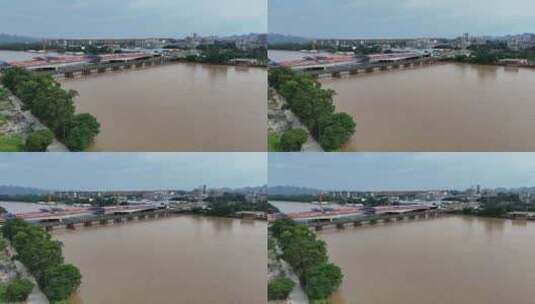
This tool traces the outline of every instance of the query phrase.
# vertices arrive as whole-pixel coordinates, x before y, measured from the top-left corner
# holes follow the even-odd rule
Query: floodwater
[[[239,304],[266,303],[266,262],[267,258],[266,245],[267,239],[265,222],[218,218],[210,218],[191,216],[178,217],[110,225],[105,227],[80,228],[75,231],[57,230],[52,235],[64,244],[63,252],[67,263],[72,263],[80,269],[83,277],[79,293],[71,299],[74,304],[128,303],[132,304],[161,303],[208,303]]]
[[[327,242],[329,254],[332,261],[342,268],[344,275],[344,280],[340,289],[331,299],[333,304],[358,304],[362,303],[385,304],[395,303],[410,304],[479,304],[532,303],[535,296],[535,264],[533,260],[535,249],[533,238],[535,234],[535,223],[531,222],[469,217],[451,217],[346,229],[342,231],[328,230],[318,233],[319,237]]]
[[[76,99],[77,111],[93,113],[101,124],[101,131],[90,151],[262,151],[266,151],[266,138],[267,112],[265,102],[267,98],[267,73],[265,69],[183,63],[120,72],[112,72],[71,80],[62,80],[63,87],[76,90],[80,95]]]
[[[0,50],[0,61],[10,62],[19,61],[23,61],[30,60],[37,57],[48,56],[53,56],[58,54],[55,52],[40,53],[36,53],[20,51],[16,51]]]
[[[8,212],[13,214],[29,212],[36,212],[41,210],[42,209],[49,209],[52,207],[56,207],[60,208],[66,206],[66,205],[59,204],[51,206],[49,205],[40,204],[25,202],[0,201],[0,206],[6,209]]]
[[[334,89],[337,94],[334,99],[337,110],[346,112],[354,116],[357,124],[357,131],[345,149],[350,151],[535,151],[535,143],[532,139],[535,128],[535,104],[532,99],[535,94],[535,70],[522,68],[509,68],[451,63],[411,69],[363,74],[336,79],[325,79],[321,80],[325,87]]]

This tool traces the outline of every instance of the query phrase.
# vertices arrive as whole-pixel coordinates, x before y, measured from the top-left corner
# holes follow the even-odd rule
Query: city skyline
[[[11,34],[41,38],[85,38],[89,39],[106,38],[179,37],[184,37],[192,33],[197,33],[204,36],[214,35],[223,36],[250,33],[265,33],[267,29],[267,12],[266,3],[261,0],[254,0],[245,2],[238,0],[224,0],[215,5],[211,0],[200,0],[193,2],[166,0],[126,0],[122,1],[112,0],[71,1],[59,0],[43,0],[37,5],[30,0],[12,1],[0,0],[3,8],[0,12],[0,27],[2,31]],[[247,14],[240,13],[247,10]]]
[[[361,153],[357,155],[338,153],[323,155],[310,154],[300,155],[291,153],[279,154],[269,154],[268,177],[268,186],[291,186],[318,189],[324,191],[420,191],[443,190],[464,190],[479,185],[483,188],[512,188],[531,187],[535,186],[535,153]]]
[[[282,0],[271,0],[268,13],[268,24],[269,32],[319,39],[326,38],[341,39],[364,38],[421,38],[425,37],[442,38],[454,38],[466,32],[479,36],[499,36],[525,32],[535,27],[535,22],[528,13],[535,8],[535,3],[524,0],[517,0],[506,2],[493,0],[489,1],[478,0],[469,2],[458,0],[441,0],[432,2],[423,0],[403,0],[395,2],[384,0],[371,1],[367,0],[338,0],[335,6],[329,2],[314,0],[309,1],[305,0],[286,1]]]
[[[12,185],[58,191],[67,190],[89,191],[176,190],[191,190],[205,184],[210,188],[237,188],[266,185],[266,158],[265,153],[106,153],[46,154],[38,153],[34,154],[18,153],[19,154],[0,154],[0,171],[10,173],[0,176],[0,185]]]

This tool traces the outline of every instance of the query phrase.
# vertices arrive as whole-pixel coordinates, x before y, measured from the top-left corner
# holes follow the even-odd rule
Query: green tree
[[[335,291],[340,285],[343,279],[343,275],[340,268],[334,264],[322,263],[309,268],[304,274],[305,290],[310,299],[325,299]]]
[[[42,130],[35,131],[29,134],[26,141],[25,150],[31,152],[42,152],[46,151],[47,147],[51,144],[54,138],[54,134],[48,129],[40,129]]]
[[[272,280],[268,284],[268,300],[282,300],[287,299],[290,293],[293,289],[295,287],[295,283],[291,279],[287,278],[277,278]]]
[[[96,136],[100,131],[100,125],[94,116],[90,114],[85,113],[83,114],[78,114],[74,116],[69,125],[68,133],[66,137],[66,143],[69,148],[76,151],[82,151],[86,149],[93,141]]]
[[[5,297],[8,302],[21,302],[26,300],[33,289],[34,285],[30,280],[24,279],[15,278],[10,281],[7,286],[5,293]]]
[[[290,129],[284,132],[281,138],[280,145],[282,151],[288,152],[297,151],[301,151],[303,144],[308,140],[308,135],[306,131],[302,129],[298,128],[299,129]]]
[[[327,115],[322,117],[320,124],[320,131],[319,142],[322,147],[327,151],[332,151],[338,149],[351,138],[351,136],[355,133],[356,125],[351,116],[346,113],[335,113],[337,114]]]
[[[49,268],[44,275],[43,284],[43,291],[51,301],[59,301],[67,299],[71,294],[77,290],[81,283],[81,275],[78,268],[70,264],[62,264],[64,265],[59,265]]]

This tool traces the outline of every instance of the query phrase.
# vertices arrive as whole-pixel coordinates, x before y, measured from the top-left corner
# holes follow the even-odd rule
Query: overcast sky
[[[359,38],[380,37],[385,38],[402,37],[406,38],[419,37],[456,37],[465,32],[478,35],[500,35],[530,32],[535,32],[535,1],[530,0],[373,0],[269,0],[269,32],[295,35],[313,38]]]
[[[162,36],[167,37],[181,37],[195,32],[202,35],[224,35],[250,33],[250,32],[263,33],[267,31],[267,5],[266,0],[109,0],[0,0],[0,32],[39,37],[91,38],[142,37]]]
[[[535,153],[326,153],[269,153],[268,182],[270,186],[283,185],[290,185],[304,187],[310,187],[323,190],[416,190],[449,189],[463,190],[473,185],[479,184],[483,187],[493,188],[498,187],[510,187],[535,186]]]
[[[164,189],[182,189],[187,190],[206,184],[209,188],[220,187],[230,187],[259,186],[267,184],[266,175],[267,157],[265,153],[0,153],[0,185],[14,185],[53,190],[141,190]]]

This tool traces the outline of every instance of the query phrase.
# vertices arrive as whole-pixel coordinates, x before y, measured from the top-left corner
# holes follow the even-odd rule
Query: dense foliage
[[[77,151],[81,151],[87,148],[97,134],[99,133],[100,125],[92,115],[88,114],[75,114],[75,106],[73,100],[77,93],[73,90],[65,91],[51,76],[45,75],[39,75],[23,69],[17,68],[13,68],[6,71],[1,80],[4,86],[10,89],[24,103],[24,107],[32,112],[44,124],[53,131],[56,136],[61,140],[72,150]]]
[[[339,287],[343,279],[343,275],[340,268],[333,264],[328,262],[327,250],[324,242],[316,237],[315,233],[311,231],[305,225],[300,225],[289,219],[285,219],[274,222],[269,229],[275,239],[276,238],[283,253],[282,258],[290,264],[302,282],[306,293],[311,300],[320,300],[325,299]]]
[[[32,152],[43,152],[47,150],[47,148],[52,142],[54,138],[54,134],[48,129],[42,129],[40,130],[31,132],[27,137],[25,147],[25,151]]]
[[[282,151],[287,152],[297,152],[301,151],[303,144],[307,142],[308,136],[307,132],[305,130],[297,128],[298,129],[290,129],[285,131],[282,135],[280,139],[280,147]]]
[[[310,76],[297,74],[287,69],[275,69],[269,71],[269,85],[277,90],[279,94],[285,98],[289,107],[300,119],[314,137],[326,151],[332,151],[338,149],[349,140],[356,130],[356,125],[352,117],[345,113],[335,113],[335,107],[333,103],[334,90],[322,88],[320,83]]]
[[[474,209],[468,208],[463,210],[463,213],[473,215],[493,217],[501,217],[505,216],[508,212],[519,211],[526,211],[535,212],[535,207],[533,204],[527,203],[521,201],[519,195],[514,193],[499,193],[495,196],[483,197],[480,200],[480,205],[478,209]]]
[[[52,239],[51,235],[38,226],[30,224],[18,219],[13,219],[6,222],[2,228],[2,233],[5,238],[10,240],[17,253],[16,258],[22,262],[35,277],[40,287],[50,300],[57,301],[65,299],[78,288],[81,282],[81,275],[79,271],[75,266],[69,265],[65,265],[62,253],[62,244],[58,241]]]
[[[293,289],[295,287],[295,283],[291,279],[287,278],[277,278],[272,280],[268,284],[268,300],[282,300],[287,299],[290,293]]]
[[[267,64],[267,52],[266,48],[255,48],[248,50],[243,50],[239,49],[232,43],[215,43],[217,44],[200,46],[198,50],[202,51],[200,56],[191,56],[186,58],[187,60],[201,63],[220,64],[229,64],[232,59],[243,58],[252,59],[256,59],[259,64]]]
[[[33,289],[34,285],[32,282],[26,279],[14,278],[8,284],[5,291],[5,299],[9,302],[21,302],[26,300]]]
[[[500,42],[493,42],[487,41],[486,45],[477,45],[469,47],[471,53],[469,57],[462,56],[456,57],[457,62],[458,61],[479,64],[496,64],[499,60],[504,59],[528,59],[528,61],[533,62],[535,61],[535,49],[517,50],[513,50],[508,47],[506,43]]]

